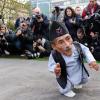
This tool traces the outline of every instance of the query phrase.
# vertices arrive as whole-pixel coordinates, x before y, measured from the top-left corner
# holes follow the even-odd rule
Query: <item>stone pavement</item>
[[[93,70],[88,69],[91,75],[91,77],[88,83],[84,85],[83,89],[77,90],[75,90],[77,94],[74,98],[68,98],[60,94],[57,88],[56,83],[55,76],[51,73],[48,71],[47,64],[49,62],[45,61],[32,60],[22,59],[8,59],[0,58],[0,100],[100,100],[100,71],[97,72]]]

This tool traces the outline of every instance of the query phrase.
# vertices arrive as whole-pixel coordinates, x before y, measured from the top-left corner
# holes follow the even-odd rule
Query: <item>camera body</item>
[[[38,19],[42,18],[41,17],[41,14],[37,14],[36,17]]]
[[[36,14],[35,16],[35,14],[32,16],[38,20],[40,19],[42,15],[40,14]]]
[[[0,44],[5,44],[6,42],[6,41],[5,37],[3,33],[0,33]]]
[[[89,30],[93,30],[92,31],[100,33],[100,26],[99,28],[100,24],[100,14],[99,13],[95,13],[87,19],[82,21],[81,26],[83,26],[86,31],[87,34],[89,31]]]
[[[21,29],[21,33],[24,34],[26,33],[26,29]]]

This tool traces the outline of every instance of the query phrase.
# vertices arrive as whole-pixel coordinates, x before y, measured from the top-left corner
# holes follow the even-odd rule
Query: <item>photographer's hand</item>
[[[84,19],[88,19],[89,17],[86,15]]]
[[[40,38],[39,40],[38,38],[37,43],[42,44],[42,40]]]
[[[73,24],[77,23],[75,21],[75,20],[70,19],[69,22]]]
[[[18,36],[22,34],[21,30],[18,30],[16,34],[16,36]]]

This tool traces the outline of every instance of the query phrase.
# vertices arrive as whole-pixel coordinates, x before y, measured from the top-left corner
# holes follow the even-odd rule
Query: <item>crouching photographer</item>
[[[0,55],[4,54],[5,52],[6,46],[7,48],[8,43],[5,38],[4,34],[0,32]]]
[[[45,57],[49,56],[49,55],[51,51],[51,46],[49,41],[43,38],[41,39],[39,39],[35,41],[33,41],[33,50],[35,51],[35,55],[33,56],[38,57]]]
[[[100,26],[99,28],[100,24],[100,10],[97,11],[99,12],[97,12],[92,15],[91,15],[86,19],[84,19],[80,20],[80,25],[84,30],[86,34],[89,33],[90,33],[91,29],[93,32],[97,32],[100,33]],[[88,34],[88,35],[89,35],[90,34]]]
[[[30,29],[28,24],[27,21],[23,21],[20,25],[20,26],[16,33],[16,40],[15,44],[16,48],[17,49],[19,54],[21,53],[25,53],[28,58],[32,58],[34,53],[32,43],[33,45],[33,35],[31,29]]]
[[[13,47],[12,46],[15,36],[14,32],[8,29],[6,25],[2,24],[0,27],[0,52],[1,56],[3,54],[8,54],[6,55],[10,54],[11,48],[9,47]]]
[[[90,49],[96,60],[100,60],[100,37],[98,32],[95,32],[91,31],[90,34],[91,38],[91,42],[89,46]]]
[[[47,38],[48,37],[48,33],[49,21],[47,17],[47,16],[42,13],[41,14],[40,8],[34,8],[33,11],[33,15],[30,22],[30,26],[34,35],[37,39],[44,38],[42,37]]]

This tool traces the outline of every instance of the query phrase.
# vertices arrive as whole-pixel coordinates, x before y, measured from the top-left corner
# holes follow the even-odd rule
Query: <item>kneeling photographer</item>
[[[49,21],[46,15],[42,14],[39,8],[34,8],[33,11],[33,15],[30,22],[30,26],[32,30],[34,36],[38,39],[43,37],[46,38],[48,37],[48,33]]]
[[[0,52],[1,56],[3,54],[10,54],[11,48],[13,45],[13,44],[15,37],[15,33],[11,30],[8,29],[6,25],[2,24],[0,27]]]
[[[5,50],[8,43],[7,42],[3,33],[0,32],[0,55],[4,54],[4,50]]]
[[[100,37],[98,32],[95,32],[91,31],[90,34],[91,38],[91,42],[89,46],[91,51],[94,56],[96,60],[100,60]]]
[[[23,21],[20,25],[20,26],[16,33],[16,41],[15,45],[17,49],[19,52],[18,51],[19,55],[21,53],[25,53],[27,57],[30,57],[28,58],[32,57],[34,52],[32,47],[33,41],[33,35],[31,29],[30,29],[28,24],[27,21]]]
[[[36,47],[35,49],[40,52],[40,54],[44,56],[48,55],[49,54],[45,52],[48,52],[47,48],[50,48],[50,43],[48,41],[49,37],[48,32],[49,34],[48,28],[49,30],[49,21],[47,17],[48,16],[45,16],[42,12],[41,14],[40,8],[34,8],[33,10],[33,14],[30,25],[33,33],[33,35],[35,42],[33,42],[33,46],[35,43]],[[44,44],[46,45],[43,45]]]
[[[33,50],[35,51],[35,55],[36,57],[40,57],[40,58],[49,56],[51,51],[51,46],[49,41],[43,38],[41,39],[39,39],[35,41],[33,41]]]

